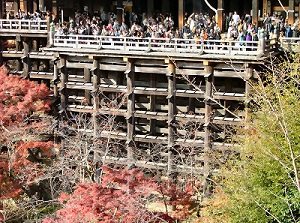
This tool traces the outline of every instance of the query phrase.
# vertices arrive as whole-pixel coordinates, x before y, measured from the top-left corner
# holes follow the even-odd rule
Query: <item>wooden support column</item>
[[[259,22],[258,17],[258,0],[252,0],[252,23],[259,25],[258,24],[258,20]]]
[[[184,26],[184,22],[185,10],[185,0],[178,0],[178,25],[180,29]]]
[[[27,1],[29,0],[23,0],[23,10],[27,15],[28,9],[28,2]]]
[[[262,16],[267,13],[269,13],[268,10],[268,0],[263,0],[263,8],[262,15],[260,16]]]
[[[91,83],[91,76],[90,69],[88,68],[84,68],[84,83]],[[90,106],[91,102],[91,94],[90,90],[85,90],[85,97],[86,101]]]
[[[165,62],[168,63],[168,67],[169,73],[165,74],[167,75],[168,83],[168,97],[167,95],[168,103],[168,154],[167,175],[171,178],[173,178],[174,168],[173,152],[174,146],[175,134],[175,130],[176,130],[174,126],[176,107],[176,102],[175,104],[176,94],[175,96],[176,88],[176,70],[175,65],[172,60],[166,59]]]
[[[124,13],[123,8],[123,0],[117,0],[117,18],[119,25],[121,25],[123,20],[123,11]]]
[[[295,1],[293,0],[289,0],[289,4],[288,15],[288,24],[289,24],[293,25],[295,21],[294,12],[295,14]]]
[[[14,11],[14,15],[18,14],[18,11],[20,7],[20,0],[14,0],[13,5]]]
[[[156,107],[155,109],[156,103],[156,96],[154,95],[150,95],[150,110],[151,112],[156,111]],[[156,133],[156,119],[151,119],[150,122],[150,131],[152,135],[155,135]],[[156,76],[155,74],[151,74],[150,84],[150,88],[156,88]]]
[[[33,39],[32,44],[32,50],[37,52],[38,50],[39,52],[39,39]]]
[[[128,166],[130,166],[135,163],[134,162],[134,144],[135,124],[134,112],[135,108],[135,97],[134,90],[135,84],[134,86],[135,76],[135,68],[133,59],[129,58],[123,58],[124,61],[127,62],[127,68],[125,72],[126,76],[127,84],[127,117],[126,115],[127,123],[127,142],[126,140],[127,152]]]
[[[39,0],[39,10],[41,11],[45,11],[45,0]]]
[[[17,51],[22,51],[22,45],[21,36],[19,35],[17,35],[15,40],[16,50]],[[22,69],[22,64],[21,59],[16,59],[16,69],[19,71],[23,70]]]
[[[57,0],[52,0],[52,20],[55,20],[57,18],[58,14]]]
[[[53,104],[53,109],[54,117],[58,117],[58,111],[57,107],[59,99],[59,91],[58,87],[59,77],[58,72],[59,74],[58,67],[59,58],[55,58],[53,61],[53,81],[52,79],[53,87],[53,92],[54,100],[55,100]]]
[[[23,41],[23,55],[22,59],[23,63],[23,76],[24,78],[28,78],[29,77],[29,73],[31,70],[30,57],[29,59],[30,45],[29,40],[26,38],[24,38]]]
[[[224,2],[224,0],[218,0],[217,16],[216,21],[217,19],[217,23],[221,31],[224,29],[223,24],[223,19],[226,19],[224,18],[223,18]]]
[[[35,12],[39,9],[38,8],[39,2],[38,4],[39,0],[33,0],[33,12]]]
[[[203,192],[206,196],[207,195],[208,189],[207,179],[209,178],[210,172],[210,158],[209,158],[212,146],[211,143],[211,122],[212,104],[212,100],[211,100],[213,96],[212,90],[213,84],[213,68],[211,64],[207,61],[204,61],[206,75],[205,76],[206,87],[205,92],[205,119],[204,128],[205,132],[204,141],[204,160],[203,173],[204,177],[203,188]]]
[[[99,61],[96,59],[94,59],[93,62],[93,69],[91,70],[92,76],[93,90],[92,94],[93,98],[93,110],[94,108],[93,116],[94,134],[94,138],[97,139],[99,130],[98,114],[98,110],[100,105],[99,94],[99,86],[100,82],[99,69]]]
[[[246,100],[245,105],[245,121],[247,121],[248,117],[248,104],[250,101],[251,85],[250,81],[253,76],[253,68],[251,67],[247,67],[246,70],[246,76],[245,80],[246,78],[245,85],[245,96]]]
[[[60,75],[61,89],[60,87],[61,95],[61,112],[66,111],[68,104],[68,93],[67,88],[68,76],[66,62],[66,58],[65,56],[61,56],[59,70],[60,68]]]

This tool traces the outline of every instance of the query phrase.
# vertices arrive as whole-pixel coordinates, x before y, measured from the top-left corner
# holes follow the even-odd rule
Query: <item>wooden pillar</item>
[[[91,70],[92,76],[93,90],[92,94],[93,98],[93,107],[94,111],[93,114],[94,138],[97,139],[98,135],[99,128],[98,117],[98,111],[100,103],[99,96],[99,86],[100,82],[99,69],[99,61],[96,59],[94,59],[93,62],[93,69]]]
[[[124,13],[123,9],[124,5],[123,7],[123,0],[117,0],[117,18],[119,25],[121,25],[124,18],[123,17],[123,11]]]
[[[152,112],[156,111],[156,107],[155,109],[156,103],[156,96],[154,95],[150,95],[150,111]],[[155,135],[156,133],[156,119],[151,119],[150,122],[150,131],[152,135]],[[150,84],[150,88],[156,88],[156,76],[155,74],[151,74]]]
[[[263,6],[261,16],[263,17],[264,14],[267,14],[268,2],[268,0],[263,0]]]
[[[38,50],[39,42],[38,44],[38,39],[33,39],[32,42],[32,50],[37,52]]]
[[[126,140],[127,154],[128,166],[131,166],[134,162],[134,144],[135,124],[135,120],[134,116],[135,104],[134,84],[135,78],[135,71],[134,62],[132,59],[128,58],[124,58],[123,60],[128,63],[127,64],[127,70],[125,71],[127,83],[127,118],[126,116],[127,122],[127,142]]]
[[[53,92],[54,100],[55,100],[53,104],[53,111],[54,117],[58,117],[58,110],[57,108],[59,96],[59,92],[58,85],[59,79],[58,75],[59,71],[58,70],[58,66],[59,58],[57,58],[53,60],[53,81],[52,79],[53,87]]]
[[[176,97],[175,93],[176,91],[176,70],[173,61],[166,59],[165,62],[168,63],[168,67],[169,73],[167,74],[168,84],[168,97],[167,95],[168,103],[168,154],[167,174],[171,179],[174,172],[174,165],[173,154],[174,146],[175,130],[176,130],[174,126],[176,107],[175,99]]]
[[[148,15],[152,15],[152,14],[154,10],[154,0],[147,0],[147,9]]]
[[[253,24],[257,24],[258,26],[258,20],[259,22],[258,17],[258,0],[252,0],[252,22]]]
[[[288,15],[288,24],[289,24],[293,25],[295,21],[294,13],[295,11],[295,1],[293,0],[289,0],[289,4]]]
[[[91,81],[91,76],[90,69],[88,68],[84,68],[84,83],[90,83]],[[85,90],[85,97],[86,101],[90,106],[91,102],[91,94],[90,90]]]
[[[30,60],[29,56],[30,48],[29,40],[26,38],[24,38],[23,41],[23,55],[22,59],[23,63],[23,76],[24,78],[28,78],[29,77],[29,73],[31,69]]]
[[[45,0],[39,0],[39,10],[41,11],[45,11]]]
[[[248,104],[250,97],[251,89],[251,85],[250,81],[253,76],[253,68],[251,67],[247,67],[246,70],[246,76],[245,81],[246,79],[245,86],[245,96],[246,100],[244,101],[246,101],[245,106],[245,121],[247,121],[248,117]],[[246,125],[245,127],[247,127]]]
[[[203,189],[204,194],[207,194],[208,190],[207,179],[209,177],[210,173],[210,158],[209,158],[212,146],[211,143],[211,122],[212,104],[212,100],[213,95],[212,91],[213,87],[213,68],[209,62],[208,61],[204,61],[205,69],[205,74],[206,72],[205,79],[206,86],[205,93],[205,119],[204,128],[205,132],[204,141],[204,161],[203,172],[204,176]]]
[[[178,25],[180,29],[184,26],[184,22],[185,10],[185,0],[178,0]]]
[[[270,15],[271,14],[272,2],[271,0],[267,0],[267,13]]]
[[[38,0],[33,0],[33,12],[36,12],[38,9],[38,4],[39,6]]]
[[[65,56],[61,56],[60,63],[60,68],[59,66],[60,71],[61,85],[60,92],[61,90],[61,111],[66,111],[68,104],[68,93],[67,88],[68,76],[66,62],[66,58]]]
[[[267,13],[268,13],[268,0],[263,0],[263,8],[262,15],[260,16],[262,16]]]
[[[52,0],[52,20],[54,20],[58,17],[58,13],[57,0]]]
[[[223,26],[223,19],[226,19],[224,18],[223,18],[224,2],[224,0],[218,0],[217,16],[216,21],[221,31],[222,31],[224,27]]]
[[[28,9],[28,2],[27,1],[29,0],[23,0],[23,10],[27,15]]]
[[[21,36],[19,35],[17,35],[15,41],[16,47],[16,51],[20,51],[22,50],[21,47],[22,49],[21,45],[22,47]],[[19,71],[21,71],[22,67],[22,64],[20,59],[17,59],[16,62],[16,69]]]
[[[14,15],[16,15],[17,14],[20,7],[20,0],[14,0],[13,6],[14,10]]]

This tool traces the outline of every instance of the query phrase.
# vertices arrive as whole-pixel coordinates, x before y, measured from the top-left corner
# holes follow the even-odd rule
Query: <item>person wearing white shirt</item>
[[[237,25],[240,20],[240,16],[238,15],[236,11],[235,10],[233,16],[232,14],[232,19],[235,24]]]

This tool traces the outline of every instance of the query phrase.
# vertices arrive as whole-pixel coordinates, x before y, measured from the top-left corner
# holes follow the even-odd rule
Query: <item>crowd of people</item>
[[[243,44],[247,41],[256,41],[263,36],[270,38],[289,37],[299,37],[299,19],[292,25],[287,23],[284,17],[276,14],[271,15],[265,14],[259,26],[252,21],[252,16],[248,14],[241,16],[236,12],[224,16],[223,30],[221,30],[216,21],[214,16],[211,16],[207,13],[193,13],[190,15],[185,14],[184,25],[181,29],[175,27],[172,15],[167,13],[166,14],[160,13],[148,16],[145,14],[138,15],[133,12],[126,15],[124,20],[120,25],[115,14],[102,11],[100,14],[91,16],[87,13],[82,13],[76,12],[74,18],[67,23],[61,24],[57,24],[56,31],[57,34],[74,34],[91,35],[114,36],[126,37],[129,36],[137,37],[170,38],[177,38],[194,39],[200,42],[204,40],[214,40],[227,39],[239,41]]]
[[[299,19],[293,24],[288,24],[286,19],[281,15],[275,13],[272,15],[264,14],[259,26],[252,21],[252,16],[248,14],[241,16],[236,12],[224,15],[223,30],[221,30],[216,21],[214,16],[211,16],[207,13],[193,13],[190,15],[185,14],[184,24],[181,29],[175,27],[173,16],[168,13],[153,13],[152,15],[142,14],[137,14],[133,12],[125,14],[121,23],[117,20],[117,15],[111,12],[107,12],[103,11],[91,15],[86,12],[75,12],[75,16],[68,21],[62,22],[57,22],[55,26],[55,33],[63,35],[72,34],[91,35],[114,36],[126,37],[128,36],[144,38],[144,37],[161,38],[177,38],[194,39],[200,42],[204,40],[214,40],[227,39],[240,41],[243,45],[247,41],[257,41],[260,37],[265,36],[269,38],[292,37],[299,37],[300,33],[299,29],[300,25]],[[42,20],[49,16],[51,12],[43,12],[25,13],[20,10],[15,16],[11,13],[5,13],[3,18],[8,19],[23,19]]]

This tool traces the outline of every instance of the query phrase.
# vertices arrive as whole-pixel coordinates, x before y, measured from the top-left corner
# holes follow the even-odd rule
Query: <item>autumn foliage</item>
[[[64,207],[56,213],[55,217],[45,219],[43,223],[66,223],[70,222],[77,223],[89,222],[114,223],[149,222],[153,223],[157,222],[175,222],[176,218],[172,217],[167,213],[152,211],[146,207],[152,202],[156,202],[160,200],[163,204],[160,191],[162,187],[152,178],[146,178],[142,172],[136,169],[128,170],[114,170],[104,166],[103,171],[104,173],[102,179],[101,184],[91,184],[87,183],[79,184],[77,188],[72,195],[62,194],[59,200]],[[191,197],[188,193],[184,195],[189,201],[185,200],[182,204],[181,200],[176,200],[176,195],[173,195],[174,202],[179,205],[190,207],[191,201]],[[175,187],[167,192],[169,194],[178,192]],[[167,185],[164,183],[163,187]]]
[[[35,112],[42,112],[46,111],[50,109],[50,101],[45,100],[49,94],[49,90],[45,84],[38,84],[29,80],[22,79],[22,77],[18,76],[11,75],[7,75],[7,72],[4,67],[0,67],[0,99],[2,103],[0,103],[0,124],[3,126],[7,126],[13,124],[14,122],[18,122],[22,121],[25,117]]]
[[[36,129],[36,126],[43,126],[42,122],[28,122],[27,118],[36,113],[40,114],[50,110],[50,103],[47,99],[50,92],[46,85],[37,83],[23,79],[19,76],[7,75],[7,70],[2,66],[0,69],[0,99],[2,103],[0,103],[0,141],[1,145],[0,149],[0,202],[1,200],[0,211],[3,207],[2,202],[7,199],[18,199],[20,194],[23,193],[25,188],[31,185],[35,178],[43,174],[43,161],[50,158],[50,151],[53,146],[53,142],[47,142],[31,141],[28,134],[28,130]],[[0,221],[3,220],[3,216],[0,212]],[[39,154],[35,153],[38,149]],[[32,160],[28,158],[33,157]]]

